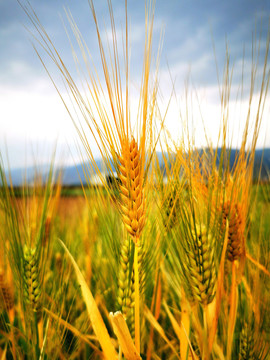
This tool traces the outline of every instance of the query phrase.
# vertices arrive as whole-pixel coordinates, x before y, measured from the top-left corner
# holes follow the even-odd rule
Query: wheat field
[[[258,75],[256,60],[250,67],[249,111],[254,103],[254,86],[259,82],[260,93],[255,112],[248,111],[245,115],[245,124],[236,156],[232,160],[228,122],[232,71],[227,52],[220,92],[221,111],[218,139],[211,141],[206,149],[198,149],[195,145],[188,115],[177,120],[184,130],[183,137],[175,141],[166,125],[166,114],[162,115],[159,104],[159,54],[155,57],[153,70],[152,37],[154,22],[154,3],[146,2],[144,55],[138,106],[135,124],[130,110],[128,17],[126,12],[126,26],[121,39],[117,38],[111,2],[107,2],[111,18],[112,45],[109,49],[102,42],[100,29],[93,2],[89,1],[95,24],[104,78],[104,82],[98,77],[89,55],[89,51],[71,15],[67,13],[71,30],[81,53],[74,57],[84,81],[84,90],[74,80],[59,53],[31,6],[20,4],[37,31],[33,36],[35,51],[47,71],[47,66],[42,57],[43,50],[55,65],[70,94],[69,103],[61,95],[60,89],[52,73],[48,73],[69,113],[83,150],[88,155],[82,166],[87,184],[82,186],[77,197],[62,188],[61,173],[55,171],[54,158],[46,180],[37,175],[33,184],[26,184],[18,190],[8,183],[8,171],[0,165],[0,250],[0,359],[181,359],[224,360],[270,359],[270,184],[253,178],[255,152],[268,91],[270,75],[268,60],[269,38],[262,48],[254,46],[254,59],[263,52],[263,71]],[[115,180],[108,182],[98,167],[92,149],[92,138],[99,148],[107,173]],[[95,173],[100,177],[101,185],[93,185],[91,178]],[[159,157],[156,148],[161,149]]]

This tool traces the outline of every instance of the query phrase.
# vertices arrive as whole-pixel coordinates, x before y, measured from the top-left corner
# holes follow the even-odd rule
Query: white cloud
[[[52,152],[57,142],[59,150],[59,160],[63,163],[73,163],[81,160],[76,149],[76,131],[58,95],[52,91],[41,81],[35,91],[28,89],[13,90],[0,87],[0,106],[1,152],[4,148],[3,138],[7,141],[11,166],[16,168],[20,164],[30,164],[24,160],[34,158],[40,163],[48,163],[51,159]],[[170,105],[166,120],[166,126],[173,139],[178,142],[185,131],[185,126],[187,119],[189,129],[194,137],[196,146],[207,146],[205,133],[214,146],[221,145],[217,142],[222,113],[219,98],[218,85],[197,89],[196,95],[193,88],[188,89],[188,99],[187,103],[183,91],[178,90]],[[237,103],[233,98],[229,104],[229,138],[233,147],[240,145],[248,108],[248,99]],[[267,100],[263,117],[261,130],[258,141],[258,147],[270,146],[270,135],[268,125],[270,109],[270,100]],[[138,110],[138,93],[132,89],[130,95],[130,109],[133,124],[135,124]],[[254,121],[258,107],[259,95],[254,94],[251,110],[251,125]],[[167,91],[159,103],[161,114],[164,114],[169,100],[169,95]],[[95,152],[95,144],[89,140],[92,148]],[[253,130],[251,126],[250,136]]]
[[[21,89],[0,87],[0,120],[1,132],[9,136],[18,135],[32,139],[45,139],[50,140],[55,139],[59,136],[70,135],[71,131],[70,121],[57,93],[40,91],[41,83],[36,86],[33,84],[31,88]]]
[[[39,162],[49,162],[56,142],[65,147],[68,156],[68,142],[72,147],[76,133],[69,117],[56,91],[52,90],[52,87],[41,80],[30,87],[21,88],[0,87],[0,152],[5,153],[5,141],[7,145],[8,155],[12,167],[16,167],[25,163],[26,158],[31,159],[30,162],[33,161],[32,157],[33,153]]]
[[[220,146],[222,142],[218,141],[219,130],[224,112],[222,110],[220,101],[217,101],[219,90],[217,85],[202,89],[198,89],[196,95],[192,90],[188,92],[188,99],[178,93],[177,96],[177,101],[173,101],[170,107],[166,120],[166,125],[174,141],[179,141],[179,137],[188,125],[190,135],[194,136],[196,146],[207,146],[206,136],[213,146]],[[249,108],[249,104],[248,99],[240,101],[233,99],[228,103],[228,129],[229,129],[227,146],[240,147]],[[270,111],[270,101],[269,98],[266,102],[262,118],[261,129],[257,143],[257,147],[270,146],[270,135],[268,122]],[[250,121],[250,128],[248,140],[248,144],[250,147],[253,134],[255,120],[257,115],[259,100],[259,93],[253,95],[251,108]]]

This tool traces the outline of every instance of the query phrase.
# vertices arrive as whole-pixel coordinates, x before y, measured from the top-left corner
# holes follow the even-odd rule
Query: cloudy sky
[[[160,60],[159,77],[160,86],[159,97],[161,111],[165,110],[174,86],[174,95],[167,118],[167,127],[175,137],[182,133],[180,117],[185,104],[185,89],[188,82],[189,103],[192,103],[193,116],[189,115],[197,131],[196,142],[199,146],[205,145],[201,117],[203,118],[209,135],[215,145],[220,121],[220,99],[215,57],[217,61],[220,83],[222,79],[227,43],[233,74],[230,109],[230,127],[234,136],[232,145],[237,147],[244,122],[250,85],[252,39],[257,38],[257,49],[260,40],[260,50],[252,111],[256,111],[269,24],[270,2],[261,0],[166,0],[156,0],[153,40],[153,55],[157,53],[160,40],[160,33],[164,33]],[[37,162],[47,162],[56,143],[62,159],[68,162],[76,161],[76,133],[69,117],[54,87],[33,48],[32,41],[36,44],[52,76],[57,79],[58,72],[30,34],[36,34],[33,26],[16,0],[0,0],[0,150],[5,158],[7,149],[11,167],[22,167]],[[93,19],[87,0],[29,0],[32,6],[70,71],[74,72],[74,64],[68,39],[63,24],[68,25],[64,9],[70,10],[88,46],[98,71],[101,67]],[[130,62],[131,84],[136,89],[140,83],[144,39],[145,1],[128,0],[128,15],[130,34]],[[124,0],[112,0],[117,35],[121,44],[125,18]],[[102,31],[103,40],[106,40],[104,27],[110,28],[109,12],[106,0],[95,0],[94,4]],[[269,101],[266,101],[261,133],[258,142],[258,147],[270,146],[270,130],[267,126],[270,110]],[[241,90],[241,82],[243,86],[242,101],[235,101]],[[244,80],[242,80],[243,52],[245,55]],[[60,84],[64,97],[66,90]]]

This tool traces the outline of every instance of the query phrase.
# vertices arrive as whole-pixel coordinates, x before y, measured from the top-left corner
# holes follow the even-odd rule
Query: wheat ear
[[[143,228],[145,224],[145,207],[143,165],[142,157],[139,150],[138,145],[133,136],[131,140],[127,139],[122,143],[122,152],[120,157],[119,155],[119,175],[121,182],[120,186],[121,206],[120,204],[123,222],[135,245],[134,256],[134,275],[135,297],[135,345],[138,352],[140,352],[140,300],[139,277],[140,257],[139,253],[141,248],[140,239]]]
[[[243,221],[242,216],[241,208],[239,204],[234,204],[234,206],[231,205],[230,202],[226,202],[222,207],[222,232],[225,228],[227,218],[229,221],[228,242],[227,251],[227,258],[232,262],[239,259],[243,251],[244,241]]]
[[[254,334],[252,330],[251,325],[246,322],[244,322],[244,323],[241,330],[240,339],[240,343],[239,360],[247,360],[247,359],[251,360],[255,360],[254,353],[255,344],[254,339]]]
[[[192,231],[192,248],[188,253],[188,265],[187,265],[190,275],[190,283],[192,291],[193,297],[199,302],[204,305],[211,303],[214,298],[215,294],[216,278],[216,270],[214,260],[214,254],[212,240],[211,236],[208,232],[206,227],[202,224],[200,225],[196,225],[196,230]]]
[[[145,204],[143,186],[143,170],[141,164],[141,158],[137,144],[134,138],[131,139],[133,140],[124,142],[122,148],[122,153],[119,159],[120,163],[119,167],[121,184],[120,183],[121,205],[121,212],[123,221],[127,230],[131,236],[135,244],[136,244],[141,235],[141,233],[145,223]]]
[[[14,308],[14,297],[11,289],[5,278],[6,278],[5,273],[3,269],[0,269],[0,285],[1,299],[3,302],[5,309],[8,311]]]
[[[28,304],[30,304],[34,312],[37,312],[40,308],[40,302],[41,292],[39,268],[38,260],[35,248],[31,248],[25,245],[24,248],[24,292],[25,298]]]

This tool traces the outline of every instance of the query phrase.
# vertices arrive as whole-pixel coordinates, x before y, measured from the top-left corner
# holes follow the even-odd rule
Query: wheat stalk
[[[122,183],[119,185],[120,193],[120,209],[123,222],[135,245],[134,258],[134,266],[135,308],[135,345],[139,353],[140,345],[140,313],[139,309],[140,305],[139,291],[139,282],[140,272],[141,256],[140,254],[141,244],[140,240],[143,228],[145,224],[145,208],[144,185],[144,164],[143,157],[133,136],[131,140],[127,139],[122,143],[122,151],[119,157],[119,177]]]

